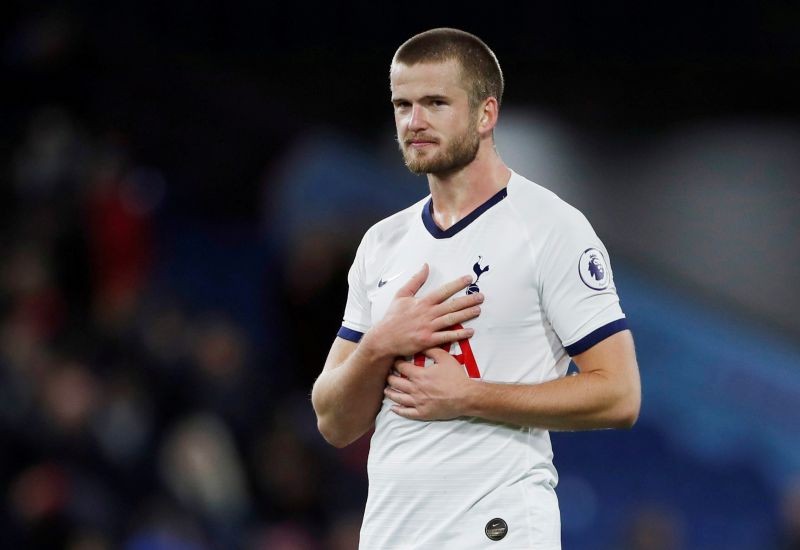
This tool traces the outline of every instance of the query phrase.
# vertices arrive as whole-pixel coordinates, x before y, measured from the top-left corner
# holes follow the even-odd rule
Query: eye
[[[397,102],[393,102],[393,103],[395,110],[401,110],[409,108],[411,104],[407,101],[395,101]]]

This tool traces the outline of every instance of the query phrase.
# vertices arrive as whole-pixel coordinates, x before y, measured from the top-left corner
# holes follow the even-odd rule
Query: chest
[[[536,259],[528,238],[511,224],[501,222],[478,224],[448,239],[435,239],[423,230],[410,231],[390,247],[377,251],[368,274],[370,281],[368,295],[373,323],[379,321],[384,315],[396,292],[426,263],[430,266],[429,277],[416,296],[423,297],[444,284],[464,275],[471,276],[472,284],[452,297],[457,297],[468,293],[481,292],[485,297],[481,316],[472,322],[477,326],[498,327],[527,324],[540,317],[540,309]]]

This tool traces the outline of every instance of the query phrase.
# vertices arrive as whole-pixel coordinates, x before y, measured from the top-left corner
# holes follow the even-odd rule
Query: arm
[[[423,298],[417,298],[416,294],[425,282],[429,273],[427,264],[415,275],[396,294],[383,319],[366,332],[358,344],[339,338],[335,339],[322,372],[312,388],[312,403],[318,419],[318,428],[327,441],[340,448],[352,442],[371,428],[383,398],[383,388],[392,363],[398,356],[410,356],[427,348],[471,337],[473,332],[471,328],[449,330],[451,326],[477,317],[480,312],[479,303],[484,299],[480,293],[449,300],[456,293],[464,289],[471,281],[471,277],[465,276],[442,286]]]
[[[366,334],[361,343],[356,343],[337,337],[330,350],[322,372],[315,382],[312,391],[312,403],[317,415],[318,429],[328,442],[337,447],[344,447],[368,431],[372,426],[382,400],[382,389],[385,384],[385,377],[394,357],[382,356],[364,341]]]
[[[638,417],[641,399],[640,381],[632,337],[628,330],[613,335],[573,358],[580,370],[578,374],[538,384],[496,384],[468,378],[456,360],[440,349],[425,352],[437,362],[430,367],[423,369],[406,362],[397,362],[394,367],[403,377],[391,373],[385,393],[397,404],[392,409],[399,415],[412,419],[426,420],[454,418],[460,416],[474,416],[498,422],[556,430],[576,430],[606,428],[627,428],[633,425]]]

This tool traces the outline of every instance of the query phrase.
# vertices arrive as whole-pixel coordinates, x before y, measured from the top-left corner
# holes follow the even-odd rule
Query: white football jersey
[[[470,376],[497,383],[534,384],[565,376],[571,356],[578,354],[626,327],[615,288],[607,252],[584,216],[549,191],[513,172],[507,187],[448,230],[441,230],[433,221],[430,196],[373,226],[364,236],[348,276],[349,293],[340,337],[355,341],[383,317],[397,290],[427,262],[431,272],[418,297],[458,277],[472,273],[473,285],[458,294],[481,291],[485,296],[480,317],[464,324],[475,329],[474,337],[448,347]],[[470,418],[428,422],[404,419],[391,411],[392,402],[387,398],[376,418],[368,462],[369,492],[361,534],[361,549],[455,549],[492,548],[505,549],[560,548],[560,516],[554,490],[557,478],[548,431]],[[423,368],[425,361],[418,355],[415,362]]]

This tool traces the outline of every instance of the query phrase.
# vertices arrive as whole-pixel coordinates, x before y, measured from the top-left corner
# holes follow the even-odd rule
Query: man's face
[[[459,63],[453,60],[441,63],[420,63],[410,66],[400,63],[393,64],[390,74],[391,87],[398,143],[406,164],[410,171],[419,174],[424,173],[441,174],[455,171],[472,162],[477,154],[480,142],[475,113],[470,107],[468,95],[463,85]]]

